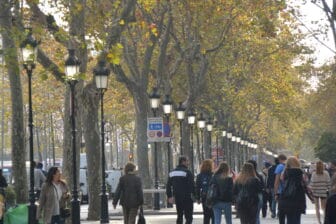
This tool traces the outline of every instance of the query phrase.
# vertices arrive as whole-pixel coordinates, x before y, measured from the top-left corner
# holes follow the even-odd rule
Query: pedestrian
[[[41,188],[42,184],[46,181],[46,177],[43,173],[41,169],[38,168],[36,163],[34,160],[32,164],[34,168],[34,186],[35,196],[37,200],[38,200],[40,196]]]
[[[280,154],[278,157],[279,161],[279,163],[276,167],[275,172],[274,170],[275,178],[274,184],[275,200],[277,200],[278,202],[279,197],[280,197],[283,190],[283,182],[281,179],[281,175],[285,168],[285,165],[287,158],[284,154]],[[285,218],[283,213],[282,215],[278,208],[278,212],[279,224],[285,224]]]
[[[279,164],[279,160],[277,156],[275,159],[274,157],[274,165],[271,166],[268,170],[268,175],[266,183],[266,188],[270,195],[271,199],[271,209],[270,207],[271,213],[271,217],[274,218],[276,217],[276,205],[277,201],[275,199],[274,185],[275,179],[275,170],[278,164]]]
[[[61,173],[58,167],[51,167],[48,171],[46,181],[43,183],[39,200],[39,204],[37,214],[38,219],[42,218],[45,224],[63,224],[65,221],[65,217],[61,217],[61,210],[66,208],[67,202],[70,196],[68,187],[65,181],[61,179]]]
[[[255,172],[256,174],[256,176],[259,181],[261,186],[262,186],[262,190],[258,195],[259,199],[258,210],[256,220],[256,224],[260,224],[260,212],[263,207],[264,201],[268,200],[267,199],[266,197],[264,198],[265,193],[266,189],[265,181],[262,175],[258,173],[257,168],[257,162],[254,160],[248,160],[247,162],[252,164]]]
[[[5,177],[3,176],[2,169],[0,169],[0,224],[4,223],[3,222],[3,218],[5,210],[5,189],[8,185]]]
[[[332,160],[329,164],[328,172],[330,177],[331,177],[335,176],[333,175],[336,174],[336,160]]]
[[[314,197],[314,201],[317,219],[318,220],[318,224],[322,224],[321,223],[320,206],[322,208],[323,212],[325,211],[327,195],[328,189],[329,191],[330,182],[330,178],[329,173],[325,170],[324,169],[324,165],[322,161],[318,161],[316,164],[316,169],[313,173],[311,179],[310,186]]]
[[[264,167],[262,171],[265,188],[263,192],[263,199],[262,212],[262,216],[264,219],[267,215],[267,205],[269,204],[270,211],[271,210],[272,198],[270,190],[268,189],[266,183],[267,185],[267,180],[269,175],[268,173],[270,166],[271,168],[271,162],[270,164],[267,160],[264,164]]]
[[[173,203],[175,199],[177,214],[177,219],[176,224],[183,224],[183,214],[186,220],[185,224],[191,224],[193,219],[193,204],[194,190],[195,192],[194,186],[195,186],[193,174],[188,169],[188,159],[184,156],[180,156],[178,166],[172,171],[170,172],[166,188],[166,192],[168,199],[169,203]]]
[[[304,214],[306,209],[306,202],[303,172],[301,168],[300,162],[297,158],[292,156],[288,158],[286,164],[285,169],[282,175],[281,174],[281,178],[284,183],[283,187],[282,192],[279,198],[279,213],[283,214],[285,221],[287,218],[287,224],[301,224],[301,214]]]
[[[226,223],[227,224],[232,224],[232,209],[231,207],[233,199],[233,179],[230,175],[230,170],[228,165],[226,162],[222,162],[215,173],[213,179],[216,184],[217,184],[218,188],[218,196],[215,200],[215,202],[212,208],[213,209],[214,217],[215,224],[220,224],[221,222],[222,212],[224,212]]]
[[[2,169],[0,169],[0,188],[6,188],[8,185],[6,179],[3,175]]]
[[[251,163],[245,163],[242,168],[241,172],[238,176],[234,184],[233,193],[235,200],[237,212],[239,216],[241,224],[255,224],[256,222],[258,210],[259,200],[258,194],[262,193],[262,186],[259,180],[256,175],[254,167]]]
[[[329,192],[332,192],[327,199],[326,205],[325,214],[324,224],[335,224],[336,222],[336,192],[336,183],[333,183],[331,186],[330,190],[332,190]]]
[[[115,210],[119,200],[123,210],[124,224],[135,224],[136,217],[138,213],[138,209],[142,206],[144,201],[143,196],[142,180],[136,174],[135,167],[136,169],[135,163],[129,162],[125,165],[124,172],[125,174],[121,177],[120,177],[118,185],[113,200],[113,206]]]
[[[213,224],[214,222],[214,215],[212,209],[206,203],[206,198],[208,189],[213,175],[213,171],[214,165],[213,160],[209,159],[205,159],[201,164],[200,169],[200,173],[197,175],[196,180],[195,193],[195,197],[198,203],[202,203],[203,215],[203,224],[209,224],[211,219]]]

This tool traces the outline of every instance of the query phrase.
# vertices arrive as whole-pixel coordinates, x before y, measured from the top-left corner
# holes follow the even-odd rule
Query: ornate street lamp
[[[2,75],[2,83],[3,87],[1,91],[2,99],[1,119],[1,168],[3,168],[4,164],[3,165],[4,161],[4,112],[5,114],[4,107],[4,80],[5,76],[3,72]],[[3,39],[1,33],[0,36],[0,71],[4,72],[4,63],[5,61],[4,56],[3,43]]]
[[[100,60],[97,65],[93,70],[93,74],[94,72],[96,86],[100,92],[101,110],[101,164],[102,168],[101,173],[102,177],[101,196],[101,217],[100,222],[103,223],[109,223],[108,208],[108,195],[106,192],[105,169],[105,132],[104,111],[103,98],[104,94],[107,89],[108,81],[108,77],[110,73],[110,71],[106,66],[106,65],[105,61],[101,60]]]
[[[231,168],[233,168],[232,158],[233,156],[232,157],[233,153],[232,148],[230,145],[231,140],[232,136],[232,134],[229,130],[226,134],[228,141],[227,139],[227,144],[228,158],[228,162]]]
[[[241,149],[240,151],[241,146],[240,148],[241,137],[237,136],[236,138],[237,146],[237,166],[239,171],[241,168],[241,162],[242,164],[241,157]],[[239,136],[239,133],[238,134]]]
[[[32,34],[32,30],[33,29],[29,28],[26,38],[20,45],[23,64],[24,69],[25,69],[28,76],[28,86],[29,108],[28,120],[29,132],[29,147],[30,169],[30,178],[29,201],[30,203],[28,207],[28,223],[33,224],[37,223],[36,216],[35,194],[34,189],[34,161],[33,138],[33,122],[32,99],[32,76],[33,70],[36,66],[35,61],[36,63],[37,51],[38,41],[36,41]]]
[[[150,104],[153,114],[154,117],[156,117],[156,113],[159,107],[160,103],[160,96],[156,87],[154,87],[151,94],[149,96],[150,100]],[[154,160],[155,167],[154,172],[155,178],[155,182],[154,186],[156,190],[159,188],[158,168],[158,161],[157,142],[154,142]],[[160,194],[157,192],[155,192],[154,195],[154,210],[160,210]]]
[[[206,122],[206,126],[209,136],[209,147],[208,149],[210,153],[210,158],[212,158],[212,136],[213,124],[211,119],[210,117],[207,123]]]
[[[182,102],[179,102],[179,106],[177,107],[176,112],[177,120],[179,121],[180,129],[180,152],[182,156],[184,154],[182,142],[183,134],[183,123],[185,116],[185,108],[183,107]]]
[[[227,158],[228,160],[228,156],[227,152],[228,154],[227,147],[225,145],[226,135],[228,133],[224,130],[222,132],[222,140],[223,156],[223,161],[227,161],[228,163]]]
[[[169,94],[168,93],[165,97],[164,101],[162,102],[163,108],[163,112],[165,115],[167,124],[169,128],[169,132],[170,130],[170,116],[172,112],[173,108],[173,103]],[[168,171],[169,173],[171,170],[171,153],[170,140],[167,143],[167,147]],[[170,135],[169,138],[170,139]]]
[[[190,127],[190,142],[191,158],[192,156],[191,161],[191,165],[193,175],[195,171],[194,168],[194,154],[193,137],[193,126],[195,123],[196,119],[196,115],[193,109],[191,108],[188,112],[188,123]]]
[[[197,122],[197,125],[201,132],[201,158],[203,162],[204,159],[204,129],[206,125],[206,122],[204,116],[203,118],[203,113],[200,113],[200,115]]]
[[[78,81],[76,76],[79,74],[79,70],[80,62],[75,55],[75,49],[68,49],[69,55],[65,62],[65,72],[68,84],[69,84],[71,93],[70,102],[70,108],[71,106],[70,115],[72,131],[72,143],[73,171],[73,191],[71,204],[72,206],[72,224],[80,224],[80,202],[78,196],[77,171],[76,173],[77,168],[76,137],[76,133],[75,110],[75,87]]]

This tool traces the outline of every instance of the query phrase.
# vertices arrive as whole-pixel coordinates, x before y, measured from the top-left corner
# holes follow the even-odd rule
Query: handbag
[[[146,224],[146,222],[143,211],[143,207],[141,205],[138,216],[138,220],[137,224]]]
[[[64,218],[65,219],[70,217],[71,213],[71,212],[70,208],[66,208],[68,207],[64,208],[60,208],[60,214],[61,218]]]

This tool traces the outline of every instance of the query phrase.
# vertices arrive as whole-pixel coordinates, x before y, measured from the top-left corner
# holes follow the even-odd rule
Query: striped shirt
[[[325,198],[327,197],[327,191],[329,190],[330,184],[330,177],[328,173],[329,172],[324,171],[322,175],[319,175],[315,173],[317,172],[313,172],[311,179],[311,183],[310,184],[314,197],[318,197]]]

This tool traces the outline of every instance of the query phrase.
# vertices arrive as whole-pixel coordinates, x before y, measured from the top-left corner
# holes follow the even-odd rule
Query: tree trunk
[[[12,167],[15,184],[14,186],[16,195],[17,203],[26,203],[28,194],[27,187],[27,173],[25,163],[26,150],[25,149],[24,138],[25,132],[23,120],[23,102],[18,58],[15,43],[15,34],[11,32],[13,29],[12,25],[11,6],[10,1],[2,0],[4,1],[0,1],[0,20],[1,32],[3,39],[3,49],[5,53],[6,51],[5,58],[10,84],[12,111],[12,159],[13,165]]]
[[[87,172],[88,176],[89,196],[89,201],[88,220],[98,220],[100,216],[100,197],[99,197],[101,186],[101,163],[99,162],[101,157],[100,131],[98,127],[98,115],[99,99],[99,95],[96,88],[94,83],[89,83],[84,89],[83,94],[83,107],[85,108],[83,111],[83,119],[84,127],[83,134],[84,134],[87,157]]]
[[[148,99],[146,91],[147,90],[139,91],[134,90],[132,94],[135,107],[136,115],[136,126],[137,140],[136,138],[138,165],[141,169],[139,169],[139,174],[142,180],[143,188],[153,188],[152,181],[149,175],[149,166],[148,155],[147,132],[147,117]],[[145,204],[153,205],[152,204],[151,198],[145,195]]]

